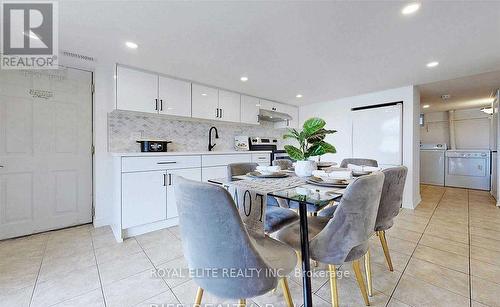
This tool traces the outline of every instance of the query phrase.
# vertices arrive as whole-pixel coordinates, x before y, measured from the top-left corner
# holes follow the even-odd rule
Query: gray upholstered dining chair
[[[265,216],[265,233],[272,233],[277,231],[287,225],[299,219],[298,214],[288,208],[281,207],[278,202],[274,197],[267,197],[267,208]],[[227,170],[227,180],[231,181],[234,176],[244,175],[250,172],[255,170],[258,165],[257,163],[234,163],[228,165]]]
[[[408,170],[406,166],[399,166],[382,170],[385,176],[380,202],[374,229],[378,236],[381,243],[386,261],[390,271],[393,271],[393,267],[387,242],[385,231],[389,229],[393,226],[395,217],[399,214],[402,203],[403,193]],[[372,292],[371,271],[369,252],[365,260],[365,266],[368,283],[368,290],[370,297]]]
[[[369,306],[369,300],[361,269],[360,260],[368,252],[369,240],[374,231],[377,213],[384,181],[384,174],[380,172],[376,172],[355,179],[346,189],[335,213],[333,218],[321,217],[309,217],[310,255],[312,259],[329,265],[330,277],[330,286],[333,306],[339,306],[337,283],[335,271],[337,265],[341,265],[347,262],[352,262],[353,269],[365,303]],[[278,231],[277,238],[300,251],[299,223],[294,223]]]
[[[378,163],[377,161],[372,159],[356,158],[345,158],[347,159],[343,159],[340,165],[340,168],[347,168],[348,164],[351,164],[363,166],[367,166],[378,167]]]
[[[200,306],[203,294],[205,290],[214,295],[222,298],[239,300],[239,305],[244,306],[247,298],[258,296],[274,289],[278,283],[282,285],[287,306],[293,306],[286,277],[295,267],[297,260],[294,250],[286,245],[267,236],[255,238],[249,235],[242,222],[240,215],[232,198],[228,191],[221,186],[188,180],[178,176],[174,186],[176,202],[179,214],[179,220],[183,251],[190,270],[197,273],[194,277],[195,283],[199,286],[195,300],[195,306]],[[247,273],[252,272],[254,274],[238,274],[234,276],[223,275],[224,270],[235,270]],[[277,277],[276,275],[262,273],[277,271],[281,274]],[[212,274],[198,274],[203,272]]]
[[[290,169],[293,165],[293,163],[291,160],[285,159],[276,159],[272,161],[272,165],[275,166],[280,166],[281,169],[284,170]]]
[[[256,163],[232,163],[227,166],[227,180],[230,181],[232,180],[234,176],[240,176],[256,170],[257,166],[260,164]]]
[[[385,177],[380,203],[375,226],[375,230],[378,235],[381,242],[389,269],[393,271],[392,263],[388,248],[387,241],[385,235],[385,231],[389,229],[393,226],[395,217],[399,214],[402,204],[403,192],[408,170],[406,166],[401,166],[397,167],[394,167],[383,170]]]

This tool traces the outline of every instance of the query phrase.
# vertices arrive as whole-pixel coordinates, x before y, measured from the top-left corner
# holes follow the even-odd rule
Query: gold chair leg
[[[294,307],[292,297],[289,289],[288,282],[286,277],[285,277],[281,279],[280,278],[280,282],[283,290],[283,294],[287,307]]]
[[[370,255],[370,251],[368,250],[364,257],[365,264],[366,278],[367,280],[368,294],[371,298],[372,294],[372,277]]]
[[[199,307],[201,303],[204,291],[200,286],[197,291],[197,294],[196,295],[194,307]]]
[[[338,307],[339,305],[338,292],[337,285],[336,270],[335,265],[328,265],[329,269],[330,279],[330,286],[332,303],[332,307]]]
[[[238,303],[238,307],[245,307],[246,305],[246,299],[240,299]]]
[[[369,300],[363,278],[360,265],[360,261],[355,259],[352,263],[353,268],[358,284],[366,306],[370,306]]]
[[[297,258],[298,263],[301,263],[302,259],[301,261],[301,252],[296,250]]]
[[[393,271],[393,266],[388,246],[387,241],[385,234],[385,231],[378,231],[377,233],[379,237],[384,253],[388,266],[390,271]]]

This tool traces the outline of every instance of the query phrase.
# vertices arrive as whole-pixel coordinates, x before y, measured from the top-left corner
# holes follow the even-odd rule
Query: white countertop
[[[131,152],[123,153],[111,152],[111,155],[117,157],[134,157],[157,156],[175,156],[198,155],[215,155],[244,154],[248,154],[257,153],[255,154],[264,153],[271,153],[271,151],[205,151],[183,152],[179,152],[173,151],[171,152]]]

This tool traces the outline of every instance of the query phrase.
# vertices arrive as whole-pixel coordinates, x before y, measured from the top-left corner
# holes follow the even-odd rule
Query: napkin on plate
[[[279,172],[282,169],[278,166],[257,166],[257,171],[259,171],[261,173],[265,173],[267,174]]]
[[[344,180],[351,179],[352,177],[352,171],[350,170],[338,170],[327,172],[323,170],[316,170],[312,172],[313,176],[322,178],[323,179],[325,178],[331,180]]]
[[[370,172],[379,171],[382,169],[379,167],[375,167],[362,165],[348,164],[347,168],[353,171],[360,172]]]

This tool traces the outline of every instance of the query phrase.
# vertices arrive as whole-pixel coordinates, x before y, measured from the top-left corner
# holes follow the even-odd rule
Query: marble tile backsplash
[[[190,119],[181,119],[158,115],[115,110],[108,114],[108,144],[110,152],[136,152],[140,151],[140,147],[136,140],[140,138],[165,139],[174,142],[169,144],[168,151],[206,151],[208,144],[208,134],[210,127],[214,126],[218,129],[219,139],[215,139],[216,146],[213,151],[227,151],[234,150],[234,137],[238,135],[271,137],[278,138],[279,142],[278,147],[282,147],[284,143],[281,136],[286,132],[286,129],[275,129],[272,123],[262,122],[260,126],[221,122]]]

